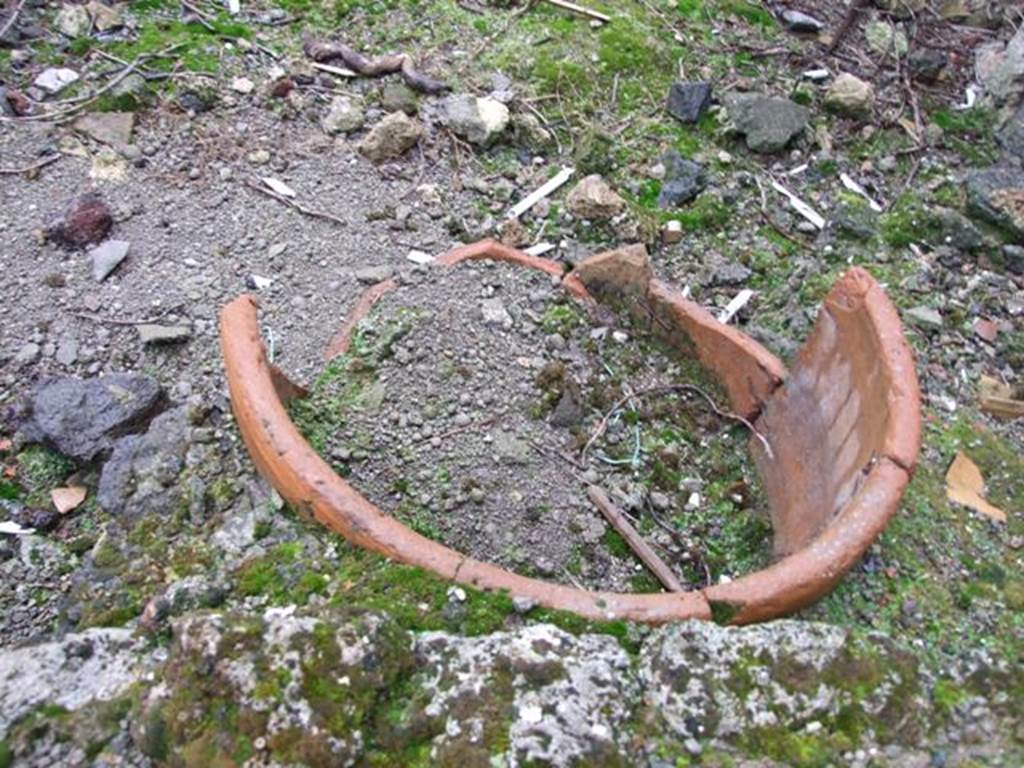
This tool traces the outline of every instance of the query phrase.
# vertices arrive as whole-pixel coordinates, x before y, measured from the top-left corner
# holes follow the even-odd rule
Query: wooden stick
[[[587,490],[588,496],[616,531],[620,534],[643,564],[656,576],[666,589],[672,592],[682,592],[686,590],[669,567],[626,519],[624,514],[598,486],[590,485]]]
[[[565,0],[546,0],[546,2],[561,8],[599,21],[603,23],[607,23],[611,21],[611,17],[601,13]]]
[[[346,228],[347,224],[345,220],[323,211],[309,208],[295,201],[283,196],[264,186],[256,183],[250,180],[246,180],[246,186],[294,209],[304,215],[314,218],[318,218],[330,221]]]
[[[10,13],[10,15],[0,30],[0,37],[2,37],[12,28],[16,21],[25,4],[26,0],[21,0],[13,9]]]
[[[0,175],[13,175],[26,173],[35,170],[39,169],[55,162],[61,159],[64,155],[58,154],[49,156],[35,163],[23,167],[11,168],[0,168]]]

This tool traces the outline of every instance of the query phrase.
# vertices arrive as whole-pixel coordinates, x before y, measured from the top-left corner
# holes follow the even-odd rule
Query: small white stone
[[[526,705],[519,708],[519,718],[528,724],[536,724],[541,722],[543,718],[543,711],[541,707],[537,705]]]

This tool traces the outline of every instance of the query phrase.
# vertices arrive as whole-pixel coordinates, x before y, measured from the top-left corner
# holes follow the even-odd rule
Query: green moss
[[[0,768],[10,768],[13,764],[13,756],[12,751],[8,743],[5,739],[0,739]]]
[[[75,469],[74,462],[55,451],[39,445],[34,445],[26,448],[16,456],[18,476],[28,491],[30,503],[40,503],[39,499],[46,498],[52,488],[63,484],[66,479]]]

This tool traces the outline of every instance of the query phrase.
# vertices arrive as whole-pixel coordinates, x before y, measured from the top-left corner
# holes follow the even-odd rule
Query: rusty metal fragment
[[[798,610],[826,594],[861,557],[895,512],[915,464],[920,443],[920,402],[912,356],[903,338],[897,313],[879,286],[865,271],[855,268],[842,277],[829,293],[814,329],[789,373],[775,356],[735,328],[723,324],[652,275],[642,245],[591,257],[567,275],[560,264],[488,240],[458,248],[435,260],[444,268],[468,259],[493,259],[520,264],[559,277],[563,287],[579,300],[625,297],[652,314],[668,341],[693,354],[724,384],[733,410],[753,420],[772,448],[769,452],[757,439],[750,443],[765,484],[775,532],[777,563],[732,581],[689,592],[643,594],[590,591],[525,577],[471,558],[420,535],[375,507],[332,470],[301,436],[283,408],[282,394],[295,394],[268,360],[259,333],[256,301],[243,295],[226,306],[221,315],[221,341],[233,409],[243,438],[258,469],[286,500],[358,545],[480,590],[500,590],[595,620],[626,619],[656,624],[696,617],[737,624],[766,620]],[[329,345],[328,358],[345,351],[358,321],[392,285],[389,281],[369,288]]]

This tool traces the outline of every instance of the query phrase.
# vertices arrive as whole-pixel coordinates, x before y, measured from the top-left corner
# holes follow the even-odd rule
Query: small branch
[[[674,573],[628,521],[623,513],[598,486],[590,485],[587,489],[588,496],[612,526],[627,543],[635,554],[670,592],[682,592],[686,590]]]
[[[544,0],[547,2],[558,7],[580,15],[585,16],[603,23],[611,22],[612,18],[604,14],[565,0]]]
[[[246,186],[294,209],[302,214],[310,217],[323,219],[334,223],[347,228],[348,223],[342,219],[326,212],[309,208],[297,202],[277,193],[262,185],[247,179]]]
[[[848,35],[857,19],[862,8],[868,5],[869,0],[852,0],[851,4],[838,29],[827,49],[827,53],[831,54],[834,53],[844,38]]]
[[[21,0],[13,10],[1,29],[0,30],[0,39],[12,28],[21,12],[27,0]]]
[[[59,160],[64,156],[60,154],[57,154],[46,157],[35,163],[27,166],[16,168],[0,168],[0,175],[18,175],[42,168]]]
[[[487,427],[493,424],[498,420],[498,415],[451,429],[438,435],[425,436],[416,441],[413,441],[414,444],[433,440],[435,437],[443,440],[464,432],[475,429]]]

